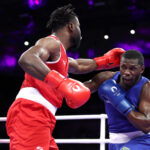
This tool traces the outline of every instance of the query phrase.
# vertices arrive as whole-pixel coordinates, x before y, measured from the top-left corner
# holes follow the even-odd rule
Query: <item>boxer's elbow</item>
[[[19,66],[22,67],[26,65],[27,63],[27,61],[26,56],[25,58],[22,54],[18,61]]]
[[[141,127],[141,129],[145,134],[150,133],[150,124],[146,124],[146,125]]]
[[[18,62],[19,66],[24,69],[25,68],[28,66],[30,66],[32,64],[31,61],[30,56],[29,58],[26,54],[22,54],[19,59]]]

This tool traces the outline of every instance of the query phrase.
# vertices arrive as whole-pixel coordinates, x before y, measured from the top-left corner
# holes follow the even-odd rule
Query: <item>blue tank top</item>
[[[108,122],[109,132],[116,133],[130,132],[134,131],[138,131],[138,129],[133,126],[127,119],[125,116],[124,116],[118,111],[109,103],[106,103],[105,101],[105,110],[108,117]],[[148,80],[148,79],[142,76],[142,77],[133,87],[126,91],[125,92],[126,99],[135,107],[135,110],[138,110],[138,105],[140,97],[140,94],[143,86]],[[119,77],[120,73],[121,72],[117,72],[111,79],[113,79],[117,81]],[[98,88],[98,90],[98,95],[100,92]]]

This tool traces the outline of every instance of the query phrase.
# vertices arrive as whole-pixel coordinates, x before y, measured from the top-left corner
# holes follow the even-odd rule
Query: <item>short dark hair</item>
[[[47,23],[47,28],[53,31],[57,31],[59,29],[63,27],[68,23],[74,19],[76,17],[77,17],[76,13],[74,11],[75,8],[73,8],[72,4],[67,4],[69,5],[66,5],[62,7],[60,7],[55,10],[51,13],[49,21]]]
[[[138,59],[138,61],[139,65],[143,66],[144,64],[144,57],[142,53],[136,50],[131,50],[133,49],[129,50],[128,50],[122,54],[122,57],[129,59]]]

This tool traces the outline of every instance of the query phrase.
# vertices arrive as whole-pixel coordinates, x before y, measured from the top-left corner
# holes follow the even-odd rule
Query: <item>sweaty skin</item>
[[[132,110],[127,116],[127,118],[132,125],[146,133],[150,132],[150,92],[150,82],[146,82],[144,85],[140,94],[140,98],[139,102],[138,111],[136,111]],[[137,59],[128,59],[124,58],[122,59],[121,60],[120,71],[121,75],[120,78],[119,83],[124,90],[127,90],[137,83],[141,77],[142,72],[143,74],[144,68],[144,67],[139,65]],[[91,91],[92,93],[97,91],[97,90],[102,83],[107,80],[113,77],[113,75],[117,72],[104,71],[106,72],[101,72],[96,75],[95,77],[88,81],[84,83]]]
[[[52,61],[50,62],[56,61],[59,59],[60,55],[60,41],[61,41],[61,42],[66,50],[67,50],[71,47],[79,44],[80,41],[73,43],[70,41],[73,41],[70,39],[80,39],[81,41],[81,34],[79,21],[77,17],[75,17],[75,19],[71,22],[66,25],[63,31],[55,33],[53,33],[53,35],[59,38],[59,41],[49,37],[42,38],[37,41],[35,45],[30,48],[22,54],[18,62],[20,66],[21,66],[23,70],[32,76],[38,79],[43,81],[45,77],[50,71],[50,69],[46,66],[45,62],[48,61]],[[78,74],[83,73],[87,73],[95,70],[97,66],[96,62],[92,59],[77,59],[69,58],[69,68],[68,72],[71,73]],[[76,41],[77,40],[73,40],[74,41]],[[69,35],[68,33],[69,31]]]

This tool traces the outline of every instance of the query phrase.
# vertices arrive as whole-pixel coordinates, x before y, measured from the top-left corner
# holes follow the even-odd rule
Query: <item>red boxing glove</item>
[[[111,50],[105,54],[104,55],[104,56],[94,58],[95,62],[96,60],[97,66],[96,70],[109,69],[117,67],[120,65],[120,62],[122,54],[126,51],[121,48],[115,48]]]
[[[51,70],[45,78],[44,82],[48,83],[48,84],[54,88],[56,88],[66,100],[67,105],[72,108],[75,109],[80,107],[88,101],[90,97],[90,91],[86,86],[85,88],[84,84],[76,80],[74,80],[70,78],[66,78],[62,75],[56,71],[55,70]]]
[[[59,86],[58,90],[61,91],[61,92],[64,96],[66,98],[66,102],[69,107],[75,109],[81,107],[83,105],[89,100],[90,96],[90,91],[86,86],[85,88],[84,84],[78,81],[74,80],[70,78],[66,79],[65,79],[63,83]]]

